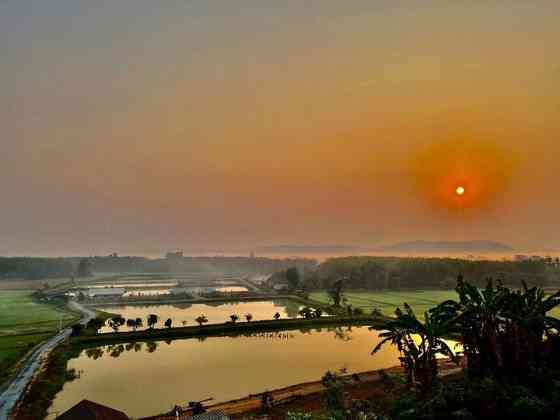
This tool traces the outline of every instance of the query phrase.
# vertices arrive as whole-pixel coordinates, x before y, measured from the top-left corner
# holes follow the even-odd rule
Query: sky
[[[190,252],[247,252],[258,247],[281,244],[343,244],[369,246],[412,240],[497,240],[521,249],[560,249],[558,173],[560,150],[560,57],[558,53],[560,2],[555,0],[419,1],[259,0],[165,0],[0,0],[0,195],[0,255],[100,255],[112,252],[155,255],[177,248]],[[459,185],[466,189],[461,197],[454,192]]]

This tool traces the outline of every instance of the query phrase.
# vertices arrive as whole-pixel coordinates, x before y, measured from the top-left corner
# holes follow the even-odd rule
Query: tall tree
[[[89,277],[93,275],[92,271],[91,262],[88,258],[85,258],[81,259],[78,265],[77,272],[77,277]]]
[[[297,268],[295,267],[290,267],[286,272],[286,277],[288,284],[289,289],[292,290],[296,290],[298,287],[300,283],[300,276]]]
[[[330,299],[332,300],[334,306],[335,306],[339,307],[341,302],[343,298],[343,279],[338,279],[340,280],[335,281],[332,285],[327,291]]]

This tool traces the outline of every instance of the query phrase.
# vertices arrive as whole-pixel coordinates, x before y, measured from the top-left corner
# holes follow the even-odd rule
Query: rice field
[[[60,323],[66,325],[75,321],[79,317],[52,304],[42,303],[34,301],[31,295],[33,291],[27,290],[1,290],[0,295],[0,382],[7,376],[12,366],[31,348],[55,333],[58,329]]]
[[[345,292],[346,304],[361,308],[367,313],[371,312],[375,307],[387,315],[394,315],[395,308],[399,306],[402,307],[405,302],[409,304],[413,309],[418,317],[422,317],[424,312],[444,301],[450,299],[457,300],[457,293],[453,290],[417,290],[413,291],[381,291],[377,292],[369,291],[353,291]],[[326,291],[314,292],[310,294],[310,299],[324,303],[329,303],[329,299]],[[549,312],[549,315],[560,319],[560,306]]]
[[[371,312],[375,307],[387,315],[393,315],[396,308],[400,306],[401,308],[405,302],[408,303],[419,317],[429,309],[446,300],[451,299],[456,299],[458,294],[453,290],[426,290],[404,291],[349,291],[344,293],[346,300],[346,304],[363,309],[366,313]],[[329,299],[326,291],[310,293],[310,299],[324,303],[329,303]]]

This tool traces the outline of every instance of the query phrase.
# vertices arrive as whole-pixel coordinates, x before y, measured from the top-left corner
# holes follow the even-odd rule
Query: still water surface
[[[70,361],[68,367],[80,373],[79,378],[66,384],[56,397],[50,410],[49,420],[85,398],[118,409],[133,417],[142,417],[167,412],[176,404],[184,405],[188,402],[213,397],[215,402],[221,402],[299,383],[319,380],[327,370],[346,369],[348,373],[387,368],[398,364],[398,354],[393,347],[387,346],[374,356],[369,355],[378,341],[377,332],[369,331],[367,327],[339,327],[330,329],[324,328],[310,332],[294,331],[256,335],[248,337],[216,337],[203,340],[193,339],[105,346],[83,350],[79,357]]]
[[[272,320],[275,313],[279,312],[282,318],[295,318],[302,307],[300,303],[294,301],[278,299],[278,300],[237,302],[221,303],[206,303],[188,304],[184,303],[143,305],[125,305],[102,307],[103,310],[120,315],[127,319],[142,318],[144,325],[143,329],[147,328],[147,317],[151,314],[158,314],[159,322],[156,328],[162,328],[165,321],[171,317],[173,326],[183,326],[183,321],[186,321],[186,326],[197,325],[195,319],[203,313],[208,319],[208,324],[215,324],[230,321],[231,314],[237,314],[244,322],[244,316],[249,313],[253,315],[253,320]],[[99,330],[103,333],[112,332],[110,327],[106,326]],[[123,326],[118,331],[131,331],[129,327]]]

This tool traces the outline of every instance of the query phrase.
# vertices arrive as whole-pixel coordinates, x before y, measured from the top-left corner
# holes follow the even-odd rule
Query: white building
[[[217,291],[217,289],[213,287],[178,287],[174,288],[170,288],[170,294],[175,295],[187,294],[194,295],[199,295],[213,293]]]
[[[125,294],[126,290],[123,288],[90,288],[86,294],[90,298],[116,297],[121,297]]]

